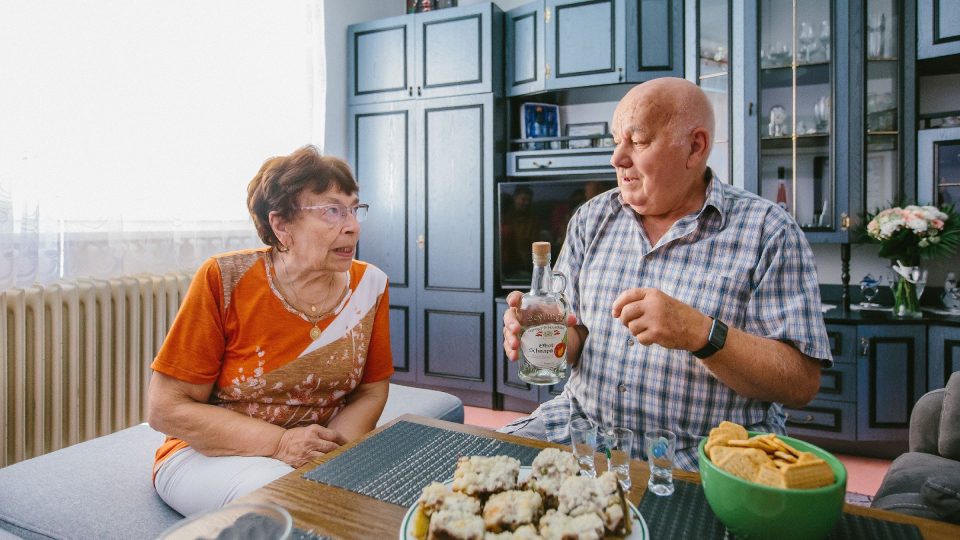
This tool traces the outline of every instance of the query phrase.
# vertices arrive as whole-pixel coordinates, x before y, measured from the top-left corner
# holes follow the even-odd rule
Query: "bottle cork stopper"
[[[532,245],[533,262],[537,265],[543,266],[548,264],[550,260],[551,250],[551,243],[542,241],[540,242],[534,242]]]

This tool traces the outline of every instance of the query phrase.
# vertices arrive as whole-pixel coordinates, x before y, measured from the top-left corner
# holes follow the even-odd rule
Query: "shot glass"
[[[616,427],[605,430],[604,435],[605,444],[607,449],[607,462],[608,470],[616,473],[621,486],[624,491],[630,491],[632,484],[630,473],[629,461],[634,442],[634,432],[628,428],[620,427]]]
[[[676,435],[671,431],[663,429],[656,429],[644,432],[644,446],[650,470],[650,477],[648,483],[648,489],[657,495],[662,496],[671,495],[674,491],[674,487],[672,475],[672,470],[676,446]]]
[[[573,453],[576,457],[580,467],[580,474],[586,476],[595,477],[596,473],[594,461],[594,455],[596,451],[597,437],[597,425],[588,419],[582,418],[575,418],[570,421],[571,444]]]

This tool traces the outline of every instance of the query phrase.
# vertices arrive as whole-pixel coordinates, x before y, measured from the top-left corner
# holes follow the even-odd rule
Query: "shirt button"
[[[627,346],[629,347],[634,345],[635,341],[636,340],[632,337],[628,338],[627,339]]]
[[[617,388],[619,392],[623,393],[626,392],[627,388],[626,384],[620,383]]]

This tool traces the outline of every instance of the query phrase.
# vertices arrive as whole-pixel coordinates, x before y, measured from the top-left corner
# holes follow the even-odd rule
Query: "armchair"
[[[873,507],[938,520],[960,523],[960,372],[953,372],[945,388],[926,393],[915,405],[910,418],[909,437],[909,451],[893,461],[872,504]]]

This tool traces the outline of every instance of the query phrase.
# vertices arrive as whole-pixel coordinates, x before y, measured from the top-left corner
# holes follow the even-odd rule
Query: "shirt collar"
[[[725,224],[726,218],[724,200],[725,199],[724,192],[723,183],[708,166],[705,175],[709,182],[706,193],[706,198],[703,206],[697,216],[698,220],[703,216],[708,207],[714,207],[720,216],[721,227]]]

